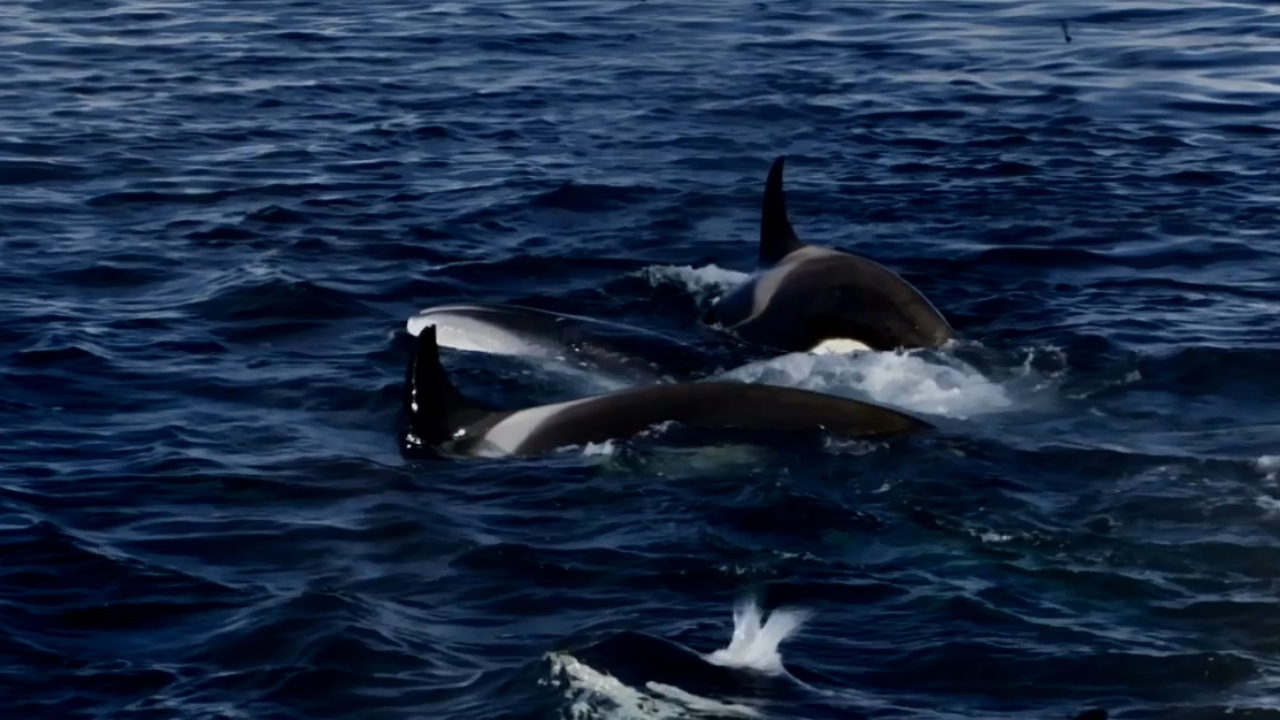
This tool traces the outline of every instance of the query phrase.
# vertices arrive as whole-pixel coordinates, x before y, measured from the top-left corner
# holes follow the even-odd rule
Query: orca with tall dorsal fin
[[[801,242],[789,221],[783,188],[784,156],[779,156],[770,169],[763,197],[758,261],[764,271],[730,291],[702,317],[705,323],[722,327],[745,341],[790,352],[937,348],[958,337],[956,331],[924,295],[897,274],[872,260],[858,255]]]
[[[456,388],[441,363],[434,324],[421,328],[406,369],[403,403],[404,425],[400,436],[402,452],[427,450],[457,455],[532,455],[577,445],[632,437],[667,421],[694,427],[757,430],[778,432],[811,431],[856,438],[883,438],[934,427],[929,423],[893,409],[851,399],[795,388],[734,382],[692,382],[660,384],[583,397],[575,400],[512,410],[491,407],[464,395]]]

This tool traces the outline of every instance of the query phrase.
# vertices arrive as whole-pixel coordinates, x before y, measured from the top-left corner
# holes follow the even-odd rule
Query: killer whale
[[[676,641],[639,631],[623,630],[592,642],[565,648],[576,659],[632,688],[646,688],[658,683],[701,697],[718,701],[747,702],[754,706],[758,701],[769,700],[795,706],[820,697],[819,683],[799,668],[785,668],[779,673],[765,673],[754,669],[717,664],[698,652]],[[1105,708],[1093,707],[1065,716],[1060,720],[1108,720],[1110,714]],[[1051,720],[1043,715],[1028,714],[1029,720]],[[872,715],[860,713],[849,717],[864,718]],[[822,678],[823,683],[830,682],[830,678]]]
[[[789,673],[771,674],[749,668],[717,664],[691,648],[669,639],[633,630],[622,630],[597,641],[572,649],[574,658],[604,672],[631,687],[642,688],[651,683],[661,683],[698,696],[731,701],[766,698],[799,700],[805,697],[806,684]]]
[[[422,326],[406,368],[402,402],[401,451],[411,453],[502,456],[539,454],[564,447],[629,438],[667,421],[697,427],[771,431],[823,431],[855,438],[885,438],[934,427],[928,422],[886,407],[802,389],[759,384],[707,381],[657,384],[592,395],[569,401],[512,410],[489,406],[460,393],[441,364],[435,325]]]
[[[770,168],[762,201],[758,262],[763,271],[730,291],[701,317],[704,323],[728,330],[744,341],[788,352],[869,350],[883,351],[901,348],[936,348],[957,337],[955,330],[923,294],[894,272],[863,256],[801,242],[789,221],[783,187],[784,156],[778,156]]]
[[[646,384],[688,377],[709,362],[701,351],[658,332],[604,320],[507,303],[472,302],[437,305],[421,310],[406,321],[406,330],[415,337],[428,325],[434,326],[440,346],[459,350],[561,361]]]

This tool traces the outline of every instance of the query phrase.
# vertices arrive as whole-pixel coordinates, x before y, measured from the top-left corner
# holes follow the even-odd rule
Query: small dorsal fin
[[[791,252],[802,247],[803,243],[799,240],[788,219],[785,197],[783,190],[783,170],[786,156],[779,156],[774,162],[769,172],[763,197],[760,231],[759,263],[766,266],[775,264]]]

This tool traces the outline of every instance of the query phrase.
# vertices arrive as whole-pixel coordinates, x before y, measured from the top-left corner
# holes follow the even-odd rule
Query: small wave
[[[183,304],[182,309],[195,318],[220,325],[217,335],[222,340],[241,342],[271,341],[318,327],[326,327],[336,320],[350,318],[360,312],[361,304],[342,291],[310,281],[291,278],[284,273],[269,267],[249,265],[232,274],[212,277],[199,295]]]
[[[644,187],[623,187],[601,184],[585,184],[566,182],[557,188],[537,196],[531,201],[534,206],[578,212],[599,212],[623,209],[661,191],[654,188]]]
[[[24,160],[0,160],[0,185],[19,185],[44,184],[80,180],[87,176],[88,172],[84,168],[71,164],[46,161]]]
[[[617,449],[614,440],[608,440],[601,443],[587,443],[583,448],[581,453],[585,456],[601,456],[608,457],[614,455]]]
[[[696,268],[692,266],[651,266],[640,269],[636,274],[656,287],[664,284],[677,286],[694,296],[700,305],[717,298],[726,291],[748,280],[751,274],[719,267],[713,264]]]
[[[727,439],[709,444],[698,443],[691,447],[675,444],[661,443],[655,446],[638,446],[630,440],[614,439],[575,447],[583,458],[589,459],[602,468],[635,470],[642,467],[645,473],[666,479],[685,478],[733,477],[740,480],[760,472],[768,463],[771,453],[769,449],[756,444],[736,442]],[[665,421],[656,425],[636,437],[659,436],[673,429],[678,424]]]
[[[1270,482],[1276,481],[1278,473],[1280,473],[1280,455],[1264,455],[1259,457],[1255,460],[1255,464],[1258,470],[1262,472],[1265,479]]]

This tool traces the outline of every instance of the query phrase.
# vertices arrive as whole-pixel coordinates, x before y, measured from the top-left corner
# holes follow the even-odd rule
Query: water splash
[[[650,682],[645,684],[645,691],[631,687],[608,674],[603,673],[565,653],[552,653],[548,656],[552,677],[561,680],[568,701],[567,716],[575,720],[670,720],[692,716],[757,718],[763,716],[757,710],[740,704],[725,703],[695,695],[665,684]]]
[[[1030,365],[1019,369],[1010,380],[995,382],[971,365],[947,353],[912,350],[892,352],[854,351],[838,342],[807,352],[792,353],[739,367],[721,374],[726,379],[794,386],[892,405],[908,411],[965,419],[977,415],[1022,409],[1033,402],[1031,392],[1043,391],[1048,385]],[[653,285],[672,284],[691,294],[700,305],[711,306],[726,291],[751,278],[750,274],[709,265],[701,267],[683,266],[649,266],[638,272]]]
[[[721,377],[748,382],[792,386],[896,406],[906,410],[958,418],[1013,409],[1018,405],[1007,389],[961,361],[941,355],[927,358],[915,352],[861,352],[852,354],[828,354],[794,353],[745,365],[726,372]]]
[[[1259,470],[1264,472],[1267,479],[1271,480],[1275,479],[1277,470],[1280,470],[1280,455],[1263,455],[1256,459],[1255,464]]]
[[[630,686],[609,674],[598,670],[566,653],[552,653],[547,656],[551,670],[551,678],[544,682],[560,681],[569,702],[567,715],[576,720],[662,720],[703,716],[755,718],[762,716],[760,710],[744,705],[707,698],[668,684],[650,681],[644,683],[643,689]],[[766,619],[754,597],[739,601],[734,610],[734,629],[728,646],[702,656],[708,662],[719,666],[741,669],[775,677],[788,676],[778,649],[782,642],[793,635],[812,615],[809,611],[795,608],[777,608]]]
[[[600,443],[587,442],[582,448],[582,455],[589,457],[596,456],[609,457],[614,455],[617,451],[615,440],[607,440]]]
[[[734,610],[734,631],[729,645],[704,656],[709,662],[722,666],[742,668],[777,676],[786,674],[779,651],[781,643],[796,633],[813,614],[808,610],[793,608],[780,608],[773,611],[762,624],[763,612],[753,598],[738,603]]]
[[[750,279],[751,275],[743,272],[727,269],[713,264],[697,268],[690,266],[651,266],[643,268],[635,273],[655,287],[662,285],[673,285],[682,289],[692,295],[698,304],[708,306],[715,303],[727,291]]]

